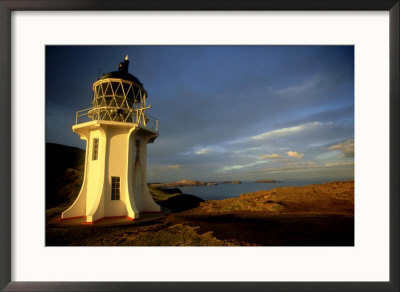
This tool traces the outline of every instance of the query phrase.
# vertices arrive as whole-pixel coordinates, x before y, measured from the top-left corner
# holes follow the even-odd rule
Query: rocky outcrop
[[[233,180],[231,181],[225,181],[222,183],[227,184],[241,184],[241,181],[239,180]]]

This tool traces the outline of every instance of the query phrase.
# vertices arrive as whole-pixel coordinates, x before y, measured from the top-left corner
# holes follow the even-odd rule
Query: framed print
[[[302,1],[282,3],[276,1],[232,3],[225,2],[87,1],[1,1],[1,112],[3,140],[0,144],[2,167],[0,175],[4,184],[1,194],[1,249],[2,261],[1,286],[4,291],[112,291],[260,290],[395,291],[399,289],[398,223],[399,73],[399,1],[340,2]]]

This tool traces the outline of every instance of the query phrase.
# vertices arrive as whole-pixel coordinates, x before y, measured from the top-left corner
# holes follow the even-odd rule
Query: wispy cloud
[[[290,157],[299,158],[297,159],[302,159],[304,157],[304,153],[299,153],[295,151],[289,151],[285,153]]]
[[[177,170],[182,169],[186,167],[185,165],[173,164],[171,165],[152,165],[150,166],[152,170]]]
[[[282,159],[283,157],[283,156],[273,153],[275,154],[262,155],[258,157],[262,160],[271,159]]]
[[[314,167],[319,165],[316,162],[312,161],[292,161],[294,160],[291,161],[287,163],[286,162],[286,166],[295,166],[310,167]]]
[[[320,122],[316,121],[312,122],[306,123],[291,127],[287,127],[270,131],[257,135],[253,136],[241,141],[238,142],[241,142],[251,140],[265,140],[271,138],[277,138],[294,134],[302,133],[301,132],[318,128],[322,127],[325,124]]]
[[[323,165],[326,167],[338,167],[349,166],[353,166],[354,164],[354,162],[339,162],[337,163],[327,163]]]
[[[192,151],[191,151],[184,154],[188,154],[193,155],[191,154],[198,155],[207,155],[217,153],[222,153],[226,152],[226,149],[223,147],[219,145],[208,145],[206,146],[202,146],[194,147]]]
[[[271,168],[266,168],[261,171],[266,173],[275,172],[286,172],[299,171],[303,171],[319,169],[333,168],[346,167],[354,166],[354,162],[333,163],[319,164],[312,162],[308,162],[304,163],[296,164],[297,163],[290,164],[289,163],[287,167]]]
[[[215,152],[215,150],[210,148],[202,148],[194,152],[197,155],[201,155],[210,154]]]
[[[302,83],[300,84],[291,86],[278,90],[278,94],[284,97],[296,97],[296,96],[305,92],[309,92],[311,90],[323,80],[323,76],[320,74],[316,74]]]
[[[245,164],[240,164],[225,166],[221,167],[218,171],[219,172],[224,172],[236,170],[247,168],[260,164],[265,163],[265,161],[256,161],[251,163]]]
[[[330,150],[340,151],[341,153],[340,157],[343,158],[349,158],[354,157],[354,139],[350,139],[343,142],[333,145],[328,148]]]
[[[288,161],[290,159],[288,159],[283,156],[279,154],[273,153],[274,154],[261,155],[260,154],[259,159],[264,160],[268,160],[266,159],[273,160],[284,160]],[[304,157],[304,153],[299,153],[295,151],[287,151],[286,153],[288,157],[292,158],[296,158],[301,159]]]

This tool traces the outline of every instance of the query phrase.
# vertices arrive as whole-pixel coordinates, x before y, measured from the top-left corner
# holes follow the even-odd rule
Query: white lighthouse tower
[[[72,127],[73,132],[77,133],[86,143],[85,172],[81,190],[75,201],[61,216],[61,220],[73,218],[84,217],[87,225],[104,218],[126,217],[131,220],[139,217],[141,212],[160,212],[160,207],[153,200],[148,189],[146,179],[146,158],[147,144],[153,142],[158,135],[158,121],[145,113],[151,107],[146,105],[147,93],[142,84],[136,77],[128,73],[129,60],[127,55],[124,61],[119,64],[118,71],[114,71],[104,75],[93,84],[93,90],[94,94],[91,108],[76,112],[76,123]]]

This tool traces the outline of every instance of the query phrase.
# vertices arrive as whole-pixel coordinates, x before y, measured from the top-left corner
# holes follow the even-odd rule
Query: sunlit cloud
[[[237,143],[249,141],[253,140],[254,141],[261,141],[269,139],[271,139],[288,136],[315,129],[321,128],[325,125],[329,125],[332,123],[330,122],[326,123],[322,123],[317,121],[313,122],[306,123],[291,127],[287,127],[270,131],[257,135],[237,141],[231,142],[233,143]]]
[[[201,149],[200,149],[194,152],[197,155],[203,155],[213,153],[216,151],[210,148],[203,148]]]
[[[227,151],[230,151],[232,154],[239,155],[247,154],[245,155],[247,155],[255,153],[260,153],[258,152],[262,151],[263,147],[250,147],[248,148],[243,148],[239,149],[231,150],[228,148]],[[228,145],[228,147],[231,146],[230,145]],[[226,143],[228,144],[230,144],[231,143]]]
[[[326,167],[338,167],[349,166],[353,166],[354,164],[354,162],[339,162],[337,163],[327,163],[323,165]]]
[[[333,145],[328,148],[329,150],[333,150],[340,151],[341,153],[340,157],[343,158],[349,158],[354,157],[354,139],[350,139],[343,142],[341,142],[335,145]]]
[[[225,152],[225,148],[221,146],[217,145],[208,145],[210,146],[202,147],[195,147],[193,151],[187,153],[185,154],[203,155],[207,155],[217,153],[221,153]]]
[[[299,158],[297,159],[302,159],[304,157],[304,153],[299,153],[295,151],[289,151],[285,153],[290,157]]]
[[[284,157],[282,156],[274,153],[274,154],[263,155],[259,156],[259,159],[263,160],[270,159],[280,159]]]
[[[222,167],[217,171],[220,172],[224,172],[236,170],[247,168],[263,163],[265,163],[265,161],[256,161],[251,163],[245,164],[241,164],[226,166]]]

